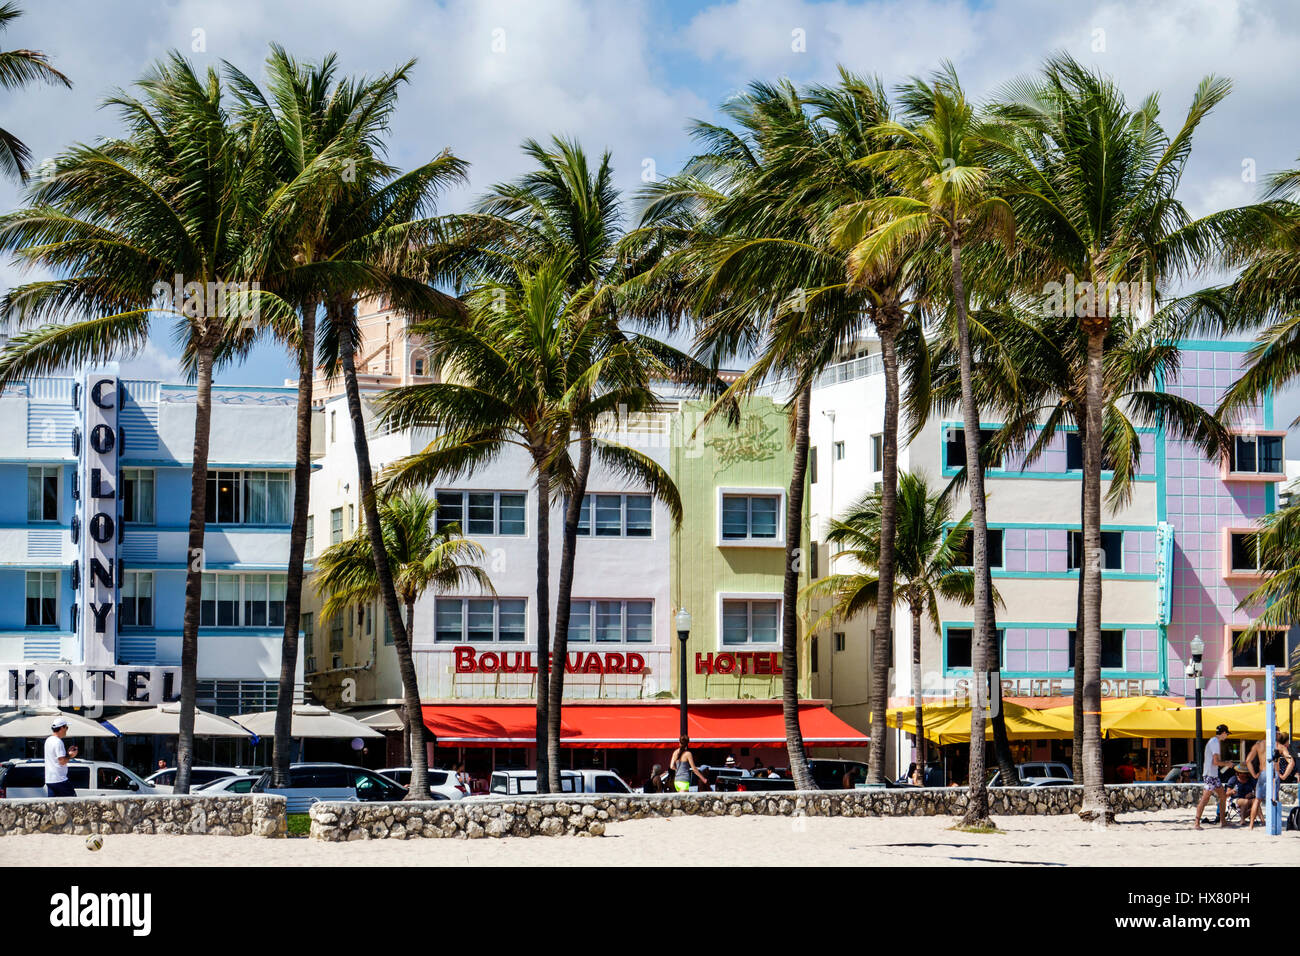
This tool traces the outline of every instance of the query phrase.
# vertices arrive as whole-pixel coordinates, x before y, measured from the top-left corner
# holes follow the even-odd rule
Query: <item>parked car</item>
[[[505,795],[537,794],[537,770],[504,770],[493,772],[490,779],[488,795],[476,795],[473,799]],[[574,793],[583,792],[584,783],[579,771],[565,770],[561,772],[561,788],[563,793]]]
[[[1017,765],[1020,786],[1053,785],[1069,785],[1073,783],[1071,766],[1062,762],[1044,761],[1028,762]],[[1000,769],[991,777],[988,785],[992,787],[1003,786]],[[1059,781],[1056,783],[1044,783],[1044,781]]]
[[[844,790],[844,777],[846,773],[850,775],[853,787],[867,779],[868,765],[858,761],[816,758],[808,761],[809,769],[818,788],[822,790]]]
[[[745,768],[722,766],[701,765],[697,768],[704,774],[708,781],[708,790],[723,790],[720,781],[725,778],[741,778],[750,776],[752,772]],[[699,786],[699,778],[692,773],[691,777],[692,789],[704,789]]]
[[[67,765],[69,780],[78,796],[98,797],[125,794],[156,795],[159,791],[119,763],[73,759]],[[44,759],[25,759],[6,763],[0,770],[0,799],[8,798],[46,797]]]
[[[718,789],[724,792],[788,791],[795,791],[795,785],[792,779],[781,777],[773,777],[762,775],[752,775],[748,776],[722,776],[718,778]]]
[[[205,795],[224,794],[249,794],[261,775],[237,775],[222,777],[198,787],[194,792]]]
[[[632,793],[631,789],[627,784],[616,772],[603,769],[586,769],[575,771],[579,775],[582,785],[579,792],[590,793]]]
[[[459,800],[468,795],[468,789],[462,784],[458,782],[453,771],[428,768],[427,779],[431,793],[438,793],[450,800]],[[410,767],[384,769],[378,772],[404,787],[409,788],[412,771]]]
[[[289,787],[276,788],[271,785],[271,775],[269,771],[262,774],[250,792],[284,795],[287,799],[287,813],[305,813],[316,801],[337,801],[358,802],[403,800],[407,789],[374,771],[352,765],[323,763],[297,763],[291,765]],[[446,799],[439,794],[433,799]]]
[[[1162,780],[1161,783],[1201,783],[1198,771],[1198,766],[1194,763],[1185,763],[1172,767]]]
[[[250,770],[232,767],[191,766],[191,790],[225,777],[250,775]],[[178,768],[170,767],[156,772],[145,779],[145,782],[160,792],[173,792]]]

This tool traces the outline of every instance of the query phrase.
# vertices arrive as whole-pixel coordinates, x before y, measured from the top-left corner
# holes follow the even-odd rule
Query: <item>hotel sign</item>
[[[74,587],[78,587],[78,628],[81,634],[85,665],[89,668],[111,667],[116,663],[117,625],[116,603],[119,583],[119,513],[118,508],[120,437],[118,422],[120,392],[118,379],[114,375],[94,372],[87,375],[82,397],[84,433],[80,442],[79,513],[73,536],[80,536],[79,570],[74,575]]]
[[[538,673],[533,652],[519,651],[479,651],[471,647],[457,647],[455,651],[455,674],[484,673]],[[578,651],[566,655],[565,674],[642,674],[647,670],[643,655],[633,652],[622,653],[616,652],[599,653]],[[548,655],[548,660],[553,668],[554,655]]]
[[[1054,697],[1069,696],[1073,694],[1073,678],[1001,679],[1003,697]],[[1117,679],[1101,679],[1101,697],[1106,698],[1118,698],[1144,696],[1158,696],[1163,692],[1158,679]],[[955,697],[970,697],[970,679],[960,678],[955,681]]]
[[[178,700],[180,695],[180,668],[175,666],[151,666],[111,665],[103,667],[57,663],[43,663],[0,668],[4,686],[0,691],[0,705],[13,706],[25,704],[58,707],[87,707],[139,705],[150,706]]]

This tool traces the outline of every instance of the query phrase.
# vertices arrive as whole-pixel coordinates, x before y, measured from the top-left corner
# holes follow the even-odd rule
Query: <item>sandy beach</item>
[[[89,852],[83,836],[39,835],[0,837],[0,866],[33,864],[76,867],[178,865],[217,866],[411,865],[530,866],[592,865],[597,866],[716,865],[808,866],[813,865],[958,866],[963,865],[1124,866],[1293,866],[1300,857],[1300,832],[1271,838],[1261,829],[1207,827],[1199,833],[1191,829],[1189,811],[1164,811],[1126,817],[1103,833],[1074,817],[1001,817],[996,822],[1006,833],[982,835],[952,830],[953,819],[942,817],[852,818],[677,818],[630,821],[611,825],[604,838],[556,838],[455,840],[363,841],[335,844],[303,839],[270,840],[254,837],[108,835],[100,852]]]

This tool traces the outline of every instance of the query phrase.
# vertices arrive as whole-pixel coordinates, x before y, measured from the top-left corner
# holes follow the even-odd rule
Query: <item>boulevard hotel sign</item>
[[[118,597],[122,579],[120,548],[123,536],[119,503],[119,462],[125,438],[118,419],[122,396],[119,379],[111,373],[91,372],[73,390],[73,404],[78,409],[81,425],[72,432],[72,451],[77,457],[77,473],[73,488],[74,514],[68,531],[79,553],[69,569],[73,594],[72,627],[81,662],[49,662],[6,668],[0,702],[9,705],[25,702],[59,706],[152,705],[179,697],[179,667],[120,665],[117,660]]]

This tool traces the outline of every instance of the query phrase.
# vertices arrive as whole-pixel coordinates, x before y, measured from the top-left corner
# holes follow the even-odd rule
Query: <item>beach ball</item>
[[[363,749],[364,743],[361,738],[353,738],[351,741],[351,748],[355,751],[359,751]]]
[[[91,835],[86,840],[86,846],[89,851],[97,851],[101,849],[103,844],[102,836],[98,835]]]

